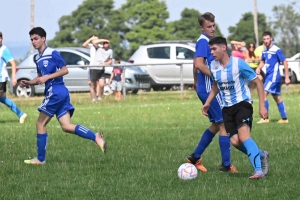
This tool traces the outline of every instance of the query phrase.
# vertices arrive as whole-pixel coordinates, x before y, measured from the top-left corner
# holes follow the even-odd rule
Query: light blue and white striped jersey
[[[273,82],[281,82],[281,77],[279,69],[280,63],[284,61],[285,59],[285,57],[282,52],[280,48],[275,45],[273,45],[268,49],[265,47],[262,54],[262,59],[265,63],[266,69],[266,80]]]
[[[256,74],[244,60],[234,57],[230,57],[230,61],[228,65],[224,67],[217,61],[212,61],[210,68],[212,75],[213,80],[216,81],[223,101],[223,107],[229,107],[243,101],[248,102],[252,104],[252,100],[250,91],[248,85],[248,83],[256,78],[257,76]]]
[[[9,80],[10,80],[9,77],[6,66],[8,62],[12,61],[13,59],[9,50],[6,46],[2,45],[0,48],[0,82],[5,82]]]

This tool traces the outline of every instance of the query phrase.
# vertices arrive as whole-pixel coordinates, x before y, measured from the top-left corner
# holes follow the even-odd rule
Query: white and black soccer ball
[[[189,163],[185,163],[181,165],[178,169],[178,175],[179,179],[184,180],[191,180],[196,178],[198,173],[197,169],[193,164]]]

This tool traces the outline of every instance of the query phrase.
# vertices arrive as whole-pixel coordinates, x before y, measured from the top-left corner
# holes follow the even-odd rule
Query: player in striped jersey
[[[208,114],[211,124],[209,128],[205,130],[196,148],[192,154],[187,157],[187,161],[195,165],[198,170],[205,172],[207,171],[206,167],[202,164],[202,160],[201,156],[202,154],[211,142],[215,135],[220,131],[219,142],[220,149],[221,151],[222,163],[219,169],[222,172],[231,172],[236,173],[237,171],[235,167],[231,164],[230,157],[230,141],[228,137],[224,126],[220,104],[222,103],[220,96],[213,99],[211,108],[209,109]],[[213,56],[211,55],[210,50],[208,43],[210,39],[214,36],[215,30],[215,16],[211,13],[207,12],[199,16],[198,20],[202,33],[199,38],[196,44],[196,51],[194,61],[194,86],[196,90],[198,96],[202,103],[204,104],[210,92],[212,83],[210,71],[208,66],[213,59]]]
[[[203,114],[207,116],[212,101],[219,92],[222,96],[223,104],[222,113],[226,130],[230,138],[232,144],[244,153],[247,154],[255,171],[249,178],[252,179],[259,179],[265,177],[268,171],[268,151],[261,151],[250,136],[250,132],[252,125],[252,119],[253,111],[251,94],[248,85],[249,82],[254,83],[257,87],[259,98],[259,112],[262,118],[266,118],[268,114],[263,101],[264,96],[263,85],[255,73],[244,60],[228,56],[227,51],[227,42],[225,38],[221,37],[212,38],[209,43],[212,54],[215,60],[211,62],[210,69],[214,83],[210,93],[202,109]]]

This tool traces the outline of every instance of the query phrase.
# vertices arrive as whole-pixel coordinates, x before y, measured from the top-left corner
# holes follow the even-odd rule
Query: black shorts
[[[105,78],[105,72],[104,74],[105,70],[104,69],[100,70],[96,69],[90,69],[90,80],[93,81],[97,81],[102,78]]]
[[[5,92],[6,92],[6,88],[7,82],[0,82],[0,93]]]
[[[229,137],[229,138],[236,134],[238,131],[239,127],[240,127],[245,123],[247,123],[251,130],[252,126],[252,122],[253,108],[252,104],[251,104],[247,102],[243,101],[239,103],[230,107],[224,107],[222,110],[222,114],[226,131]]]

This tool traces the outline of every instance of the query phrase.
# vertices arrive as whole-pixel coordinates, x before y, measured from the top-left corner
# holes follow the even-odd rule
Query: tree
[[[300,19],[300,15],[294,10],[295,2],[291,4],[286,6],[284,5],[274,6],[272,11],[273,11],[275,19],[272,23],[272,27],[275,31],[276,35],[275,40],[277,44],[282,50],[285,55],[285,56],[290,57],[294,55],[299,52],[300,52],[299,35]]]
[[[200,14],[199,10],[185,8],[181,13],[181,19],[176,21],[170,22],[171,30],[173,31],[172,34],[175,40],[195,40],[199,37],[201,30],[200,31],[200,26],[198,22],[198,17]],[[216,31],[215,35],[218,36],[222,36],[222,34],[217,24],[216,26]]]
[[[156,0],[127,0],[127,2],[121,6],[120,10],[125,14],[125,23],[129,30],[125,35],[126,40],[130,43],[130,53],[132,54],[140,45],[159,40],[168,40],[172,38],[172,36],[170,33],[168,24],[165,20],[169,18],[169,13],[167,9],[166,3],[164,1]]]
[[[231,40],[243,41],[247,44],[251,43],[255,43],[255,37],[254,28],[253,24],[254,24],[253,18],[253,14],[250,12],[246,12],[248,13],[243,14],[241,19],[240,20],[236,25],[237,26],[230,26],[228,29],[230,34],[228,37],[228,42],[233,41]],[[268,30],[270,30],[270,25],[268,24],[266,20],[266,16],[264,14],[258,13],[258,26],[259,38],[262,42],[262,35],[263,31]]]
[[[59,30],[53,40],[48,42],[49,46],[58,47],[81,46],[84,41],[90,37],[95,34],[99,36],[99,38],[106,38],[110,39],[111,43],[111,47],[114,51],[114,54],[121,57],[125,57],[126,53],[122,44],[123,40],[123,36],[127,29],[122,19],[124,18],[122,12],[114,10],[113,0],[107,0],[103,1],[95,0],[85,0],[78,8],[78,9],[72,12],[71,15],[66,16],[62,16],[59,20]]]

